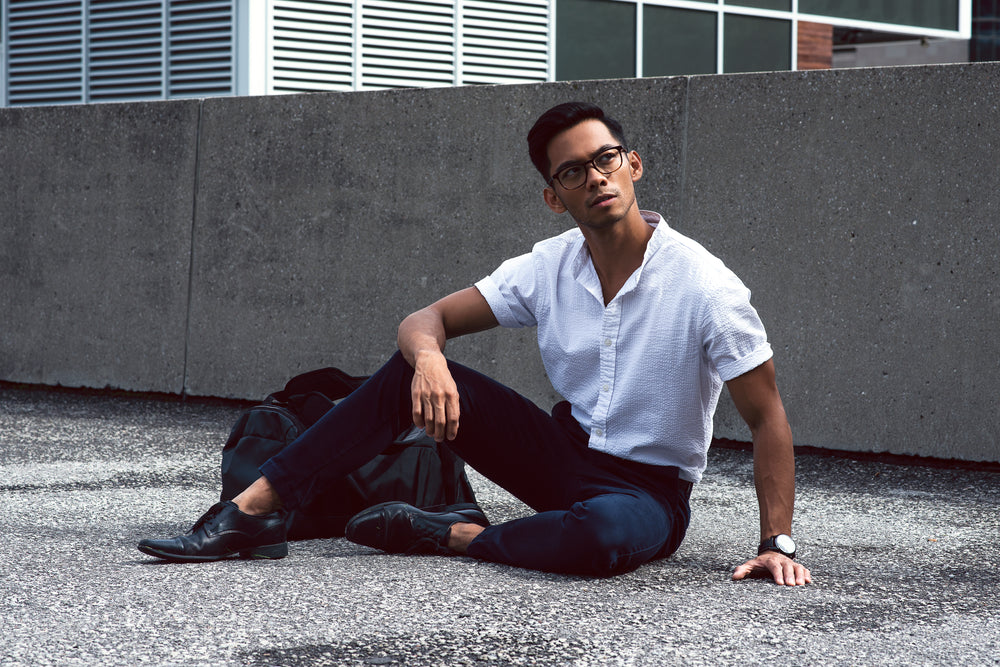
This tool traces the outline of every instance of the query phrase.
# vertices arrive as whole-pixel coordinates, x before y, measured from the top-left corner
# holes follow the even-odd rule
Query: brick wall
[[[832,25],[799,21],[798,26],[798,70],[830,69],[832,64],[833,30]]]

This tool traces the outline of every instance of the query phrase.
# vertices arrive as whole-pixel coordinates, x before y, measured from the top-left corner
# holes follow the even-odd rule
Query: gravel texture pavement
[[[787,589],[762,580],[731,582],[731,570],[751,554],[757,542],[757,516],[749,452],[713,448],[708,473],[692,495],[693,518],[687,539],[675,556],[612,579],[590,579],[525,571],[464,558],[390,556],[338,539],[292,543],[290,557],[276,562],[234,561],[188,565],[162,563],[135,550],[138,539],[183,533],[218,497],[220,447],[243,407],[227,403],[47,390],[0,385],[0,665],[941,665],[999,665],[1000,656],[1000,474],[989,470],[928,468],[814,455],[799,455],[796,536],[802,560],[813,572],[813,585]],[[523,515],[527,508],[474,472],[470,476],[486,514],[495,522]]]

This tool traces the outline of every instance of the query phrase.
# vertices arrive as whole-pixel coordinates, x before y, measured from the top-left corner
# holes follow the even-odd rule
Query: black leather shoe
[[[165,540],[141,540],[137,547],[143,553],[172,561],[195,562],[211,561],[237,557],[251,559],[275,559],[287,556],[288,550],[286,539],[285,512],[280,510],[264,515],[254,516],[243,513],[231,500],[215,504],[202,516],[186,534]]]
[[[436,507],[422,510],[402,502],[389,502],[373,506],[357,514],[347,523],[345,531],[347,539],[355,543],[393,553],[455,555],[455,551],[448,548],[447,541],[450,527],[456,523],[474,523],[486,527],[490,523],[476,504],[464,504]]]

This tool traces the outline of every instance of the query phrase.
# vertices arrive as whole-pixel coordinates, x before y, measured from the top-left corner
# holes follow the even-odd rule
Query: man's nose
[[[599,185],[606,184],[608,175],[598,170],[594,164],[591,163],[586,165],[587,175],[586,183],[588,188],[593,186],[590,184]]]

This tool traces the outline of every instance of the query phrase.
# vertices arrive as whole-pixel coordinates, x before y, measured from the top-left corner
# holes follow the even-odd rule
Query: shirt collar
[[[641,277],[643,269],[653,256],[664,244],[669,227],[660,214],[652,211],[640,210],[640,214],[646,223],[654,227],[654,231],[647,244],[642,263],[625,284],[615,298],[634,289]],[[598,276],[592,262],[582,232],[577,238],[578,246],[573,260],[572,271],[574,278],[603,304],[603,295]]]

